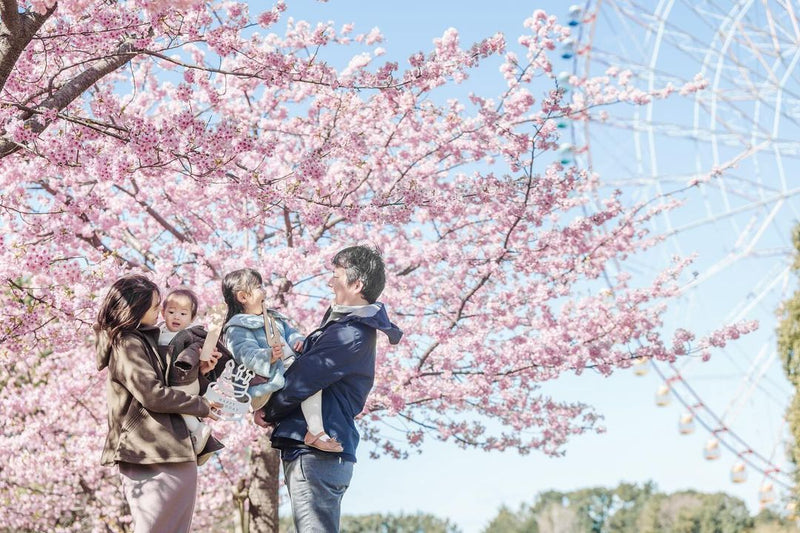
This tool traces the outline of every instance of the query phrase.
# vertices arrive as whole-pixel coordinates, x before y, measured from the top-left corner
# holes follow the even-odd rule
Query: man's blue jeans
[[[353,463],[342,459],[335,455],[323,453],[306,453],[291,461],[283,461],[285,479],[290,497],[294,524],[297,533],[337,533],[339,529],[341,500],[350,482],[353,472]]]

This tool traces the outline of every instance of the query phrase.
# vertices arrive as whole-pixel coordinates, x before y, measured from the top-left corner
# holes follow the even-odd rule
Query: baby
[[[192,394],[200,394],[200,385],[198,377],[199,361],[199,352],[195,349],[187,349],[186,342],[179,342],[180,346],[174,344],[170,346],[176,339],[178,333],[190,327],[196,318],[198,309],[198,299],[194,292],[186,288],[177,288],[169,292],[164,300],[162,307],[162,314],[164,322],[160,324],[159,351],[165,356],[168,365],[167,374],[168,386]],[[195,453],[199,455],[206,445],[212,429],[197,417],[189,415],[182,415],[191,437]]]

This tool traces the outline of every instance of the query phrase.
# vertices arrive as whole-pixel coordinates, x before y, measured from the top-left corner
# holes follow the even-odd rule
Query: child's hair
[[[385,267],[380,250],[376,247],[357,245],[340,250],[331,261],[334,266],[344,268],[346,272],[346,280],[349,285],[361,279],[363,286],[361,294],[368,303],[374,303],[382,292],[385,286]]]
[[[147,312],[152,306],[154,293],[160,297],[160,292],[158,286],[144,275],[133,275],[120,278],[114,282],[105,297],[98,312],[96,330],[105,330],[113,343],[120,333],[136,329]]]
[[[194,292],[191,289],[183,287],[178,287],[169,292],[162,303],[162,311],[164,311],[171,297],[184,297],[190,301],[191,313],[192,320],[196,317],[198,309],[198,298]]]
[[[222,282],[222,292],[224,300],[227,306],[227,314],[225,320],[226,324],[233,316],[244,312],[244,306],[237,300],[236,295],[239,291],[244,291],[248,293],[262,285],[263,281],[262,276],[256,271],[250,268],[246,268],[230,272],[226,274]]]

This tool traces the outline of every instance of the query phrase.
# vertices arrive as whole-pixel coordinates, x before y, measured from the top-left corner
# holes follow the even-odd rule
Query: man
[[[379,252],[366,246],[353,246],[340,251],[333,258],[333,273],[329,284],[334,294],[334,302],[323,317],[322,326],[307,336],[302,352],[286,372],[284,388],[274,393],[264,408],[264,421],[276,424],[271,439],[273,448],[280,449],[286,483],[290,495],[295,527],[299,533],[316,532],[339,532],[341,500],[351,480],[359,436],[353,420],[363,409],[374,380],[377,331],[384,331],[391,344],[398,344],[403,332],[390,322],[383,304],[376,302],[385,285],[385,267]],[[322,417],[327,434],[341,443],[343,451],[339,453],[322,452],[303,444],[308,429],[300,407],[300,402],[322,389]]]

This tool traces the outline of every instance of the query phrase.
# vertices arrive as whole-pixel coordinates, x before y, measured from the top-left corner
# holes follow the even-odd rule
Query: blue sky
[[[368,459],[368,447],[362,445],[352,484],[344,499],[344,514],[423,511],[451,519],[467,533],[480,531],[504,504],[512,508],[532,500],[536,492],[654,480],[662,491],[689,489],[727,492],[744,499],[754,512],[758,507],[758,490],[764,477],[750,470],[748,483],[732,484],[729,477],[736,455],[724,449],[722,459],[710,462],[703,459],[703,448],[710,435],[700,427],[692,435],[678,435],[678,420],[684,411],[675,400],[669,407],[656,408],[653,397],[661,381],[653,371],[643,378],[624,370],[607,379],[590,374],[546,384],[545,389],[559,398],[587,402],[605,416],[606,434],[575,437],[562,458],[549,458],[534,450],[528,455],[459,450],[454,444],[429,442],[420,454],[404,461]],[[715,353],[710,363],[682,362],[677,367],[703,403],[696,410],[710,409],[755,449],[785,466],[781,444],[782,413],[789,391],[774,353],[775,306],[795,288],[794,278],[788,274],[789,229],[798,218],[797,193],[777,178],[788,168],[797,168],[796,156],[777,148],[765,149],[742,161],[727,177],[680,195],[686,204],[657,223],[657,229],[676,232],[662,246],[633,264],[648,277],[673,254],[699,254],[693,270],[697,282],[671,308],[665,330],[684,325],[703,333],[736,319],[760,319],[760,332]],[[735,85],[756,54],[740,45],[746,40],[721,40],[730,28],[765,28],[759,6],[738,14],[735,9],[701,18],[694,9],[705,2],[676,2],[660,37],[640,32],[644,13],[623,14],[610,8],[627,2],[605,2],[594,37],[593,68],[603,68],[604,62],[629,62],[639,72],[641,83],[688,80],[700,70],[715,84],[710,98],[674,99],[645,109],[614,108],[618,120],[590,130],[592,164],[605,180],[623,188],[630,198],[641,199],[681,188],[691,176],[740,153],[744,144],[756,142],[761,134],[797,139],[795,126],[786,126],[780,100],[769,95],[753,104],[741,95],[727,99],[725,84]],[[403,61],[414,52],[430,50],[433,40],[451,26],[459,29],[463,46],[501,30],[512,44],[523,30],[522,21],[539,7],[566,20],[569,3],[560,1],[532,2],[504,0],[383,3],[352,0],[293,0],[286,15],[315,22],[355,23],[357,34],[378,26],[385,34],[385,59]],[[754,86],[770,76],[756,66],[748,73]],[[556,69],[583,69],[585,64],[564,60]],[[717,55],[701,50],[718,46],[723,51]],[[772,76],[793,85],[793,76]],[[484,79],[470,81],[480,87]],[[779,56],[773,65],[785,64]]]

